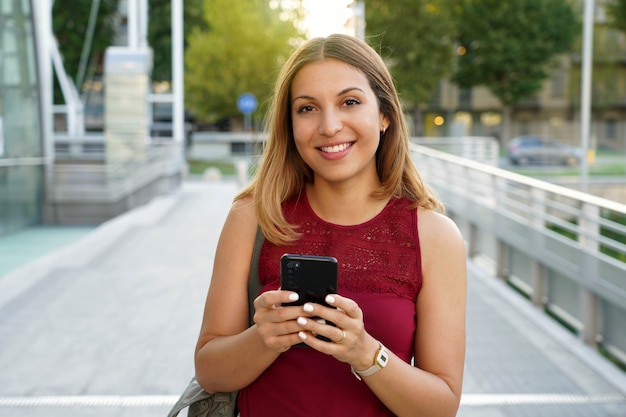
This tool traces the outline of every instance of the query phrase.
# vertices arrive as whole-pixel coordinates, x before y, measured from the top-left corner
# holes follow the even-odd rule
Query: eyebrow
[[[364,90],[358,87],[348,87],[340,91],[337,95],[337,97],[339,97],[354,90],[357,90],[365,94]],[[305,95],[302,95],[295,97],[292,99],[292,103],[299,99],[311,100],[316,99],[312,96]]]

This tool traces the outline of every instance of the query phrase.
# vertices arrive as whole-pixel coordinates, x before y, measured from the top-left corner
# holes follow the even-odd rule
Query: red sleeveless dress
[[[352,226],[334,225],[321,219],[312,211],[304,191],[299,198],[288,201],[282,207],[289,223],[298,225],[302,237],[295,245],[277,246],[266,241],[261,251],[259,262],[259,275],[263,291],[278,289],[280,281],[280,257],[285,253],[292,253],[334,256],[338,261],[338,293],[357,302],[363,312],[366,331],[408,363],[413,357],[416,316],[415,302],[422,283],[420,248],[417,230],[417,209],[410,208],[411,202],[406,199],[392,199],[376,217],[365,223]],[[303,417],[394,416],[369,389],[365,383],[356,379],[347,364],[307,347],[294,347],[283,354],[252,384],[239,391],[238,404],[241,417]]]

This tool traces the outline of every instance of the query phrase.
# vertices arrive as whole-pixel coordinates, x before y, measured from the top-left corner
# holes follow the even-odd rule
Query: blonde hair
[[[277,245],[288,244],[298,239],[297,225],[289,224],[282,213],[282,202],[299,195],[306,183],[313,183],[313,172],[300,157],[294,142],[291,117],[290,92],[292,81],[300,69],[310,63],[330,58],[342,61],[360,70],[366,77],[378,101],[380,110],[391,122],[385,132],[376,154],[376,168],[382,186],[372,194],[377,198],[404,197],[414,202],[414,206],[443,211],[443,205],[437,196],[424,182],[412,162],[409,147],[409,137],[400,101],[391,76],[381,57],[367,43],[348,35],[334,34],[324,38],[311,39],[298,48],[284,65],[277,79],[269,115],[268,137],[257,173],[249,185],[236,196],[235,200],[249,197],[253,198],[258,223],[267,239]]]

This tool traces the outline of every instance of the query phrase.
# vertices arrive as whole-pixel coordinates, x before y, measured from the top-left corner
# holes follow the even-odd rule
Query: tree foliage
[[[86,40],[92,1],[55,0],[52,11],[53,21],[53,31],[58,42],[60,51],[63,57],[65,69],[69,77],[76,81],[83,47]],[[96,73],[100,73],[103,53],[108,46],[112,45],[115,34],[115,23],[114,19],[118,5],[118,0],[100,0],[94,33],[88,60],[90,69]]]
[[[428,102],[436,91],[440,81],[452,72],[453,45],[456,30],[454,26],[452,0],[397,0],[392,2],[385,0],[365,0],[366,20],[366,35],[379,49],[389,66],[405,106],[415,109],[420,105]]]
[[[53,10],[53,27],[64,61],[64,65],[68,74],[75,80],[78,69],[81,53],[86,37],[89,18],[93,1],[83,0],[79,1],[61,0],[55,0]],[[149,0],[148,43],[153,50],[154,63],[152,77],[156,81],[171,81],[171,0]],[[92,45],[90,53],[90,68],[93,73],[101,75],[103,54],[106,48],[113,45],[116,34],[115,16],[117,12],[119,0],[100,0]],[[205,28],[206,24],[203,18],[202,10],[202,0],[185,0],[183,10],[184,27],[185,39],[194,27]]]
[[[254,94],[260,104],[265,103],[270,96],[275,78],[280,67],[292,50],[293,41],[300,36],[292,21],[280,20],[281,9],[271,9],[267,0],[205,0],[204,9],[205,29],[198,27],[194,28],[188,38],[188,46],[185,56],[185,87],[186,103],[200,117],[209,120],[215,120],[240,114],[236,104],[237,97],[245,92]]]
[[[171,4],[172,0],[149,0],[149,11],[148,42],[153,50],[153,64],[152,79],[155,81],[170,81],[172,77],[171,48]],[[203,17],[203,0],[185,0],[183,10],[183,29],[185,42],[184,47],[188,46],[187,38],[195,27],[205,31],[207,27]]]
[[[606,6],[610,16],[611,25],[622,32],[626,33],[626,0],[611,0]]]
[[[540,90],[542,83],[549,75],[549,65],[557,54],[568,51],[579,30],[579,23],[571,7],[566,0],[517,0],[513,1],[491,0],[462,0],[459,15],[459,45],[458,70],[453,78],[461,87],[486,86],[506,106],[512,106]]]

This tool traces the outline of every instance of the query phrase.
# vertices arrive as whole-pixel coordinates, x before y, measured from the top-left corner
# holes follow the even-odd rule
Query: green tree
[[[626,0],[612,0],[607,3],[606,7],[610,17],[611,25],[622,32],[626,33]]]
[[[81,56],[87,36],[91,7],[94,2],[85,0],[77,1],[73,0],[56,0],[53,5],[52,16],[53,31],[58,42],[60,51],[63,57],[64,65],[67,75],[76,82],[79,71]],[[98,4],[96,23],[88,59],[88,74],[102,74],[102,61],[104,50],[113,43],[115,35],[115,25],[114,18],[117,12],[118,0],[100,0]],[[76,86],[79,90],[82,86]]]
[[[452,79],[461,87],[468,88],[484,84],[504,105],[504,116],[502,138],[509,140],[511,110],[514,105],[530,97],[541,89],[543,81],[549,77],[549,69],[557,54],[567,52],[579,31],[579,23],[569,3],[565,0],[517,0],[513,1],[491,0],[462,0],[459,16],[459,52],[457,72]]]
[[[456,30],[453,15],[453,0],[396,0],[392,2],[385,0],[365,0],[366,20],[366,35],[385,59],[392,73],[405,107],[413,112],[415,119],[415,134],[421,134],[421,122],[420,107],[429,102],[437,90],[440,81],[452,72],[453,50]]]
[[[262,106],[270,96],[275,78],[280,67],[292,50],[292,45],[299,36],[292,20],[281,20],[281,9],[271,9],[267,0],[204,0],[204,11],[207,29],[194,28],[188,39],[189,44],[185,56],[185,87],[186,103],[199,117],[212,121],[240,115],[236,103],[237,98],[241,93],[248,92],[254,94]]]
[[[171,4],[172,0],[149,0],[149,9],[148,42],[153,50],[153,64],[152,79],[155,81],[170,81],[172,77],[171,70]],[[184,48],[188,46],[187,38],[194,29],[207,30],[207,25],[203,17],[203,0],[185,0],[183,10],[183,27],[185,43]]]
[[[66,70],[70,77],[76,79],[81,53],[87,34],[87,30],[92,4],[97,3],[98,11],[89,60],[89,68],[91,73],[98,75],[102,73],[102,57],[106,48],[113,45],[116,33],[115,18],[119,0],[79,1],[55,0],[53,10],[53,28],[63,57]],[[171,0],[149,0],[149,11],[148,42],[153,51],[154,61],[152,77],[155,81],[171,81]],[[203,18],[202,6],[203,0],[185,0],[183,9],[184,29],[185,40],[194,27],[206,28],[206,23]]]

